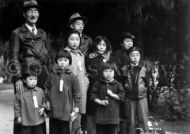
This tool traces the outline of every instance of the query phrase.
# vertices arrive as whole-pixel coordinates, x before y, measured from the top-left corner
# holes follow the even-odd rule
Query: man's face
[[[132,51],[129,55],[131,62],[133,65],[138,65],[140,60],[140,56],[141,58],[140,53],[139,51]]]
[[[24,12],[24,16],[26,20],[26,22],[30,25],[35,25],[37,23],[39,16],[39,12],[37,8],[30,8],[28,9]]]
[[[76,30],[81,33],[82,33],[84,28],[84,24],[83,20],[76,20],[71,24],[71,28],[72,28]]]

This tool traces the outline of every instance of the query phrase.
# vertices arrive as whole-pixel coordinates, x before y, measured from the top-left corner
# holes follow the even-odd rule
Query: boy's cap
[[[120,37],[120,41],[122,41],[126,38],[129,38],[133,40],[134,38],[135,40],[135,36],[129,32],[126,32],[122,33]]]
[[[36,0],[24,0],[23,7],[24,10],[27,10],[29,8],[33,8],[31,7],[38,8],[39,8],[39,6]]]
[[[141,52],[140,48],[136,47],[132,47],[127,50],[128,56],[131,52],[135,51],[138,51],[140,54]]]
[[[75,13],[71,15],[69,19],[68,25],[72,24],[74,21],[79,20],[83,20],[84,24],[88,23],[87,22],[87,18],[83,16],[82,17],[79,13]]]
[[[29,76],[36,76],[37,77],[41,72],[41,68],[40,64],[30,64],[32,65],[27,66],[29,67],[23,68],[22,74],[23,72],[23,78],[25,78]]]

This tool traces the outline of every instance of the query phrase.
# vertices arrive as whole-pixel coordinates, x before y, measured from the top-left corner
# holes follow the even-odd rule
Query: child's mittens
[[[22,122],[22,118],[20,117],[17,118],[17,123],[21,124]]]
[[[42,116],[44,113],[45,108],[43,106],[39,111],[39,115]]]

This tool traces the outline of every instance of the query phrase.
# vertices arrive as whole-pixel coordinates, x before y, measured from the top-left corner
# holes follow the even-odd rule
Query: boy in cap
[[[23,4],[23,15],[25,19],[25,23],[20,27],[19,27],[12,32],[10,40],[10,45],[9,58],[10,60],[9,65],[14,67],[10,68],[15,70],[10,70],[13,76],[13,80],[14,88],[16,93],[22,93],[24,90],[22,76],[23,78],[23,70],[27,69],[31,64],[39,64],[41,68],[41,70],[37,77],[38,77],[38,81],[37,85],[42,88],[44,84],[48,72],[47,70],[48,62],[47,64],[48,58],[48,48],[46,32],[36,26],[39,16],[39,6],[36,0],[25,0]],[[16,133],[20,134],[20,130],[18,126],[14,124],[14,133]]]
[[[131,47],[128,51],[130,62],[130,64],[125,71],[125,76],[124,88],[126,95],[124,102],[125,115],[128,122],[127,129],[128,133],[131,134],[136,134],[136,127],[141,128],[146,132],[148,132],[148,128],[147,124],[148,120],[148,113],[147,96],[148,76],[147,70],[144,66],[140,66],[141,53],[139,48],[135,47]]]
[[[120,39],[120,44],[121,48],[117,50],[114,54],[114,56],[115,56],[117,60],[116,63],[119,69],[121,69],[125,66],[129,65],[130,63],[129,57],[127,51],[129,48],[133,47],[135,36],[133,35],[129,32],[125,32],[121,34]]]
[[[16,93],[15,97],[14,106],[15,118],[17,123],[20,124],[21,124],[21,134],[43,134],[45,123],[45,119],[44,112],[46,108],[46,104],[45,97],[43,90],[41,88],[37,87],[37,80],[38,82],[37,76],[39,72],[39,67],[35,65],[31,65],[29,69],[25,70],[23,74],[24,90],[24,91],[22,94]]]
[[[81,43],[79,48],[81,52],[85,55],[89,54],[91,52],[92,46],[92,39],[90,37],[83,33],[84,28],[87,22],[87,18],[83,16],[82,17],[79,13],[75,13],[71,15],[69,19],[69,23],[68,24],[71,29],[73,29],[77,30],[80,34],[81,39]]]

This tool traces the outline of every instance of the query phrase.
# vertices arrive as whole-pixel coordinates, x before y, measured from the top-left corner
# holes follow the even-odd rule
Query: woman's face
[[[97,52],[100,54],[104,54],[106,50],[107,46],[105,41],[103,39],[101,42],[97,44]]]
[[[70,35],[68,39],[68,45],[71,49],[76,50],[79,48],[80,42],[80,38],[78,34],[77,33],[74,33],[70,34]]]
[[[133,40],[130,38],[125,38],[123,41],[122,46],[127,50],[132,47],[133,47]]]

